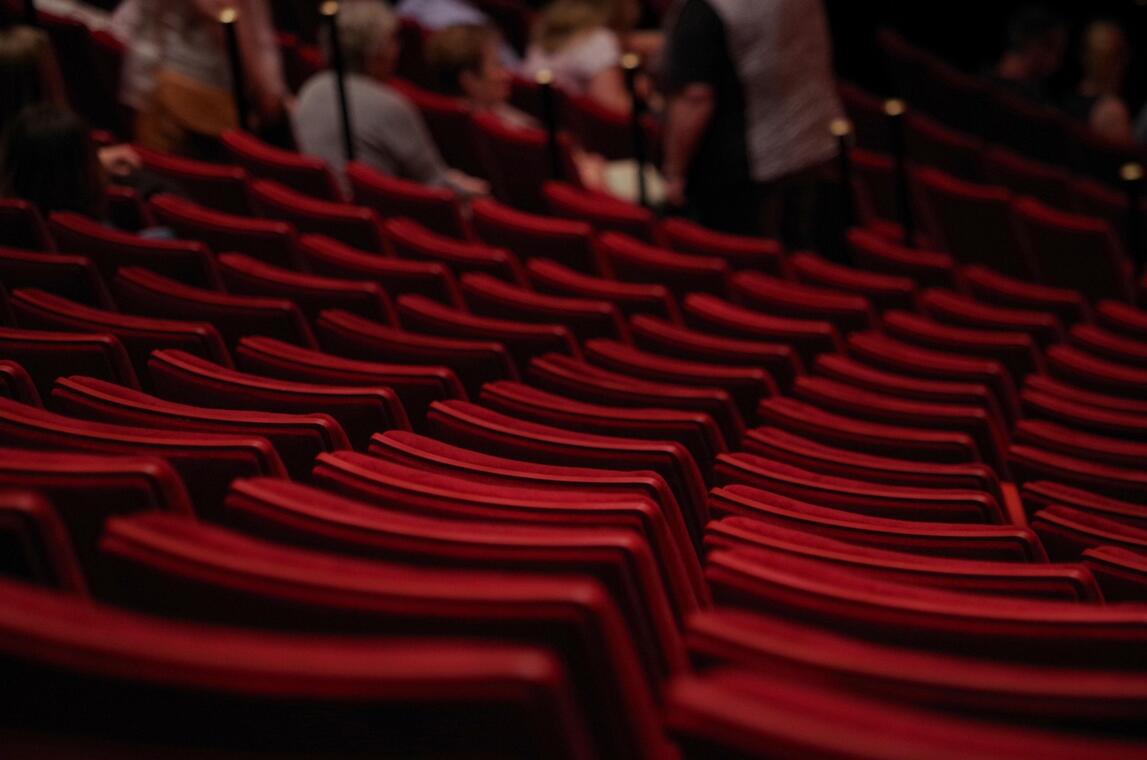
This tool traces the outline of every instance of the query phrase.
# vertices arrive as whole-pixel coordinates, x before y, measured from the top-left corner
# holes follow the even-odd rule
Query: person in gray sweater
[[[385,174],[434,186],[446,186],[465,196],[483,195],[489,191],[485,182],[447,167],[417,109],[403,96],[385,83],[394,70],[399,50],[397,38],[398,20],[386,4],[369,0],[351,0],[342,3],[338,19],[338,28],[347,74],[346,81],[356,160]],[[336,76],[332,71],[324,71],[307,80],[299,94],[293,115],[295,137],[301,151],[324,160],[341,177],[345,163]],[[325,43],[329,57],[329,38]]]

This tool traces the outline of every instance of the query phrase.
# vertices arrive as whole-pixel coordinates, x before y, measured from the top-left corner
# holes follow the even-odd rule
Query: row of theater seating
[[[1,690],[0,738],[16,750],[208,754],[224,750],[407,756],[690,757],[1142,756],[1147,699],[1147,491],[1142,480],[1147,318],[1126,296],[1027,282],[960,256],[903,249],[881,228],[849,233],[851,266],[705,230],[557,184],[538,191],[550,217],[482,200],[463,218],[449,196],[352,169],[349,199],[322,166],[233,134],[225,141],[240,166],[202,165],[146,153],[148,166],[178,180],[196,200],[113,198],[128,229],[161,222],[185,240],[160,242],[117,233],[69,214],[41,220],[18,202],[5,205],[1,279],[0,488],[0,534],[4,570],[44,588],[0,581],[0,673],[27,688]]]

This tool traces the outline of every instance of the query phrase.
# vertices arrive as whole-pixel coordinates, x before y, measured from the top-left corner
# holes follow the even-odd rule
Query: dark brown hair
[[[105,183],[96,148],[85,122],[69,110],[50,104],[29,106],[13,119],[0,140],[0,197],[21,198],[39,207],[42,212],[73,211],[97,218],[103,217]]]

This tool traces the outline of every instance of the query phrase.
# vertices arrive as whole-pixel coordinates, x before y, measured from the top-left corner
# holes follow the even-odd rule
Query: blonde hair
[[[356,73],[367,73],[375,60],[386,48],[399,25],[398,18],[386,3],[375,0],[348,0],[341,3],[338,16],[338,31],[347,70]],[[331,61],[331,43],[328,32],[324,30],[320,38],[327,60]]]
[[[635,0],[555,0],[541,12],[534,28],[533,41],[547,53],[551,54],[559,50],[577,35],[592,29],[602,27],[621,33],[628,32],[635,22],[638,11]]]

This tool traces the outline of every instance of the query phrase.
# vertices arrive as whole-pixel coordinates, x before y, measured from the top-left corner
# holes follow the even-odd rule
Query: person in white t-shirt
[[[550,70],[559,86],[572,93],[588,96],[608,108],[621,113],[629,113],[631,103],[620,64],[625,37],[637,22],[640,10],[636,0],[555,0],[543,10],[538,19],[522,70],[530,78],[542,70]]]

